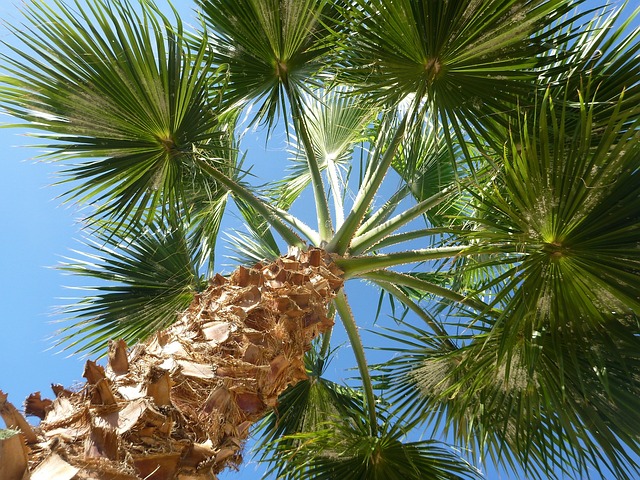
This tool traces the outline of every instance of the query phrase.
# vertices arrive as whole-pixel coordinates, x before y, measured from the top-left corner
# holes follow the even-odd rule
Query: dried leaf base
[[[7,426],[20,431],[20,444],[11,438],[0,440],[0,464],[8,473],[0,473],[2,480],[42,479],[51,480],[215,479],[218,472],[228,467],[240,465],[242,448],[251,425],[276,404],[278,396],[286,387],[306,378],[303,357],[313,338],[334,325],[328,314],[328,304],[342,284],[341,273],[325,252],[314,248],[306,252],[295,251],[271,264],[259,264],[250,269],[240,268],[228,278],[216,276],[207,290],[199,294],[182,318],[171,327],[129,350],[122,341],[112,342],[106,369],[89,360],[83,375],[87,381],[83,389],[75,393],[54,385],[55,400],[42,399],[38,392],[27,399],[26,412],[43,419],[38,427],[32,428],[0,392],[0,411]]]

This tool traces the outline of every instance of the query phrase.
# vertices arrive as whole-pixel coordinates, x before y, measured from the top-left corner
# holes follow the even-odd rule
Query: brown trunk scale
[[[19,435],[0,440],[0,479],[5,480],[170,480],[216,479],[217,472],[240,464],[243,444],[253,423],[276,405],[278,395],[288,387],[307,377],[303,361],[304,353],[318,334],[332,328],[333,322],[328,316],[328,304],[342,285],[342,273],[325,251],[313,249],[305,252],[296,250],[270,264],[258,264],[249,269],[240,267],[228,278],[217,275],[175,324],[129,350],[122,340],[111,342],[106,368],[88,360],[83,375],[87,381],[81,390],[75,392],[54,385],[55,400],[42,399],[39,392],[29,396],[25,405],[25,413],[42,418],[38,427],[31,427],[0,390],[0,414],[9,428],[20,431]]]

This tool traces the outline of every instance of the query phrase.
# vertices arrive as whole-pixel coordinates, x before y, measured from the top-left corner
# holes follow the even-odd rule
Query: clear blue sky
[[[79,248],[80,230],[76,222],[80,215],[74,206],[63,206],[57,197],[64,190],[50,186],[55,180],[55,166],[32,161],[38,150],[17,147],[31,143],[25,132],[14,129],[0,129],[0,389],[9,394],[9,399],[19,408],[28,394],[40,390],[44,396],[52,397],[49,387],[52,382],[68,386],[82,381],[83,359],[52,350],[51,339],[59,325],[53,325],[55,306],[65,304],[64,298],[75,296],[74,292],[64,287],[73,284],[75,280],[52,268],[74,248]],[[333,374],[339,377],[351,377],[355,373],[344,369],[354,365],[349,350],[345,348],[338,353],[338,361],[334,363]],[[361,319],[373,317],[375,304],[371,299],[372,292],[363,292],[355,310]],[[21,2],[3,0],[0,4],[0,18],[6,23],[14,24],[19,17],[16,5]],[[254,479],[259,477],[254,461],[239,472],[223,476],[230,479]],[[174,5],[179,9],[186,23],[193,19],[191,0],[175,0]],[[0,41],[12,43],[11,38],[4,27],[0,25]],[[256,143],[250,151],[259,154],[263,143]],[[0,124],[11,120],[6,117],[0,117]],[[497,474],[491,473],[488,478],[499,478]],[[6,53],[6,47],[0,45],[0,51]],[[281,158],[277,151],[268,153]]]

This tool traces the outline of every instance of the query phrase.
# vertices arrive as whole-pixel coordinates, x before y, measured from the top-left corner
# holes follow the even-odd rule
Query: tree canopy
[[[346,285],[328,299],[329,313],[350,343],[339,348],[329,328],[303,357],[308,378],[288,388],[253,432],[262,458],[277,478],[478,478],[485,462],[530,478],[572,477],[637,478],[640,449],[640,246],[638,169],[640,165],[640,30],[635,19],[640,10],[566,0],[425,1],[421,0],[195,0],[199,23],[189,28],[177,9],[147,0],[30,0],[23,8],[24,24],[11,25],[10,53],[0,58],[0,107],[40,140],[44,159],[59,165],[66,202],[83,205],[86,245],[60,268],[88,279],[90,292],[65,308],[66,323],[55,341],[74,352],[105,355],[109,340],[123,339],[130,347],[175,324],[209,286],[220,264],[219,239],[226,234],[235,266],[266,265],[293,250],[321,249],[329,257]],[[352,348],[355,372],[331,379],[326,368],[344,348]],[[268,148],[286,149],[287,167],[246,144],[256,128]],[[376,296],[356,302],[363,291]],[[362,312],[352,305],[377,305]]]

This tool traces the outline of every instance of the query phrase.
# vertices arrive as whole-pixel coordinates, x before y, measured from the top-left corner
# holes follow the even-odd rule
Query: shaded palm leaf
[[[182,26],[171,27],[167,18],[148,2],[141,2],[139,10],[123,1],[92,0],[84,7],[77,2],[73,7],[57,0],[51,6],[39,1],[31,4],[24,10],[30,26],[10,27],[27,48],[23,49],[12,48],[14,57],[4,56],[5,70],[12,77],[2,77],[3,88],[0,101],[6,110],[43,132],[37,134],[49,141],[50,158],[67,162],[83,158],[81,163],[71,163],[64,172],[72,184],[67,195],[80,201],[91,201],[97,208],[97,216],[106,214],[122,218],[132,213],[135,218],[146,216],[151,221],[158,207],[178,208],[183,196],[183,182],[197,172],[192,159],[194,149],[207,150],[220,131],[215,105],[210,96],[210,85],[217,77],[205,61],[206,46],[191,52],[182,38]]]
[[[637,294],[640,266],[635,247],[640,238],[638,223],[640,200],[637,195],[637,173],[640,166],[640,144],[636,131],[637,119],[628,131],[622,128],[629,118],[625,115],[612,117],[603,132],[598,134],[598,146],[592,147],[592,109],[583,103],[580,122],[573,131],[564,131],[564,110],[556,113],[548,95],[537,119],[536,132],[530,132],[526,126],[520,136],[524,142],[513,141],[511,154],[505,160],[504,175],[480,201],[483,217],[476,219],[479,225],[474,237],[482,242],[520,245],[525,254],[521,264],[512,265],[510,282],[502,291],[505,301],[504,326],[515,336],[547,326],[553,329],[566,327],[569,323],[575,328],[596,326],[609,319],[613,311],[625,315],[640,310]]]
[[[512,348],[512,356],[508,360],[499,356],[500,340],[479,334],[467,345],[454,350],[440,348],[424,330],[393,330],[385,337],[402,343],[389,347],[397,356],[387,364],[379,367],[383,374],[377,378],[380,387],[394,394],[390,397],[409,418],[421,418],[450,433],[461,446],[473,452],[477,460],[489,459],[509,466],[517,473],[522,468],[528,478],[548,478],[560,471],[583,478],[591,469],[608,476],[605,466],[619,478],[636,478],[638,468],[626,449],[636,452],[640,446],[636,435],[639,418],[634,399],[639,393],[637,340],[627,332],[613,346],[604,331],[592,332],[592,337],[577,339],[572,333],[541,334]],[[578,342],[586,346],[576,356],[565,350],[562,357],[555,356],[557,341]],[[460,337],[457,343],[468,343],[470,338]],[[558,379],[565,377],[566,384],[561,385]],[[602,329],[616,328],[614,323]]]
[[[578,92],[583,91],[587,98],[597,94],[597,102],[593,106],[595,112],[594,119],[596,123],[607,120],[618,105],[620,96],[623,92],[622,109],[637,116],[640,111],[638,107],[640,103],[640,64],[637,60],[640,49],[640,27],[631,30],[630,26],[640,13],[640,7],[630,12],[622,6],[615,9],[611,8],[604,9],[587,25],[577,30],[578,35],[565,49],[571,53],[557,62],[544,80],[563,88],[556,88],[554,93],[559,97],[566,95],[574,102],[579,103]]]
[[[308,478],[319,479],[332,479],[339,478],[347,480],[355,479],[404,480],[411,478],[448,479],[480,478],[479,473],[452,450],[434,441],[426,440],[413,442],[403,441],[405,434],[403,425],[387,421],[377,429],[379,434],[371,435],[371,426],[366,423],[366,417],[355,414],[336,422],[329,423],[327,429],[308,434],[296,435],[292,437],[298,441],[299,445],[284,453],[288,468],[285,478],[298,479]]]
[[[337,422],[358,411],[363,416],[361,394],[357,391],[326,379],[322,376],[331,360],[331,352],[327,358],[318,351],[320,346],[317,341],[315,347],[310,350],[304,358],[309,378],[286,390],[280,397],[276,408],[263,419],[258,427],[262,437],[258,447],[262,452],[262,460],[272,464],[272,473],[276,473],[278,478],[288,478],[287,469],[286,452],[298,447],[302,444],[294,436],[301,433],[307,434],[327,430],[327,419],[333,419]]]
[[[388,386],[412,413],[451,429],[458,442],[481,454],[512,465],[521,464],[528,474],[545,478],[557,469],[573,470],[580,475],[604,465],[619,478],[635,478],[638,470],[627,451],[640,452],[637,409],[638,386],[638,311],[637,286],[640,280],[636,245],[639,241],[637,175],[640,160],[635,121],[627,131],[628,116],[615,114],[592,141],[592,109],[583,102],[579,124],[571,119],[572,129],[565,130],[564,108],[556,111],[547,95],[532,126],[524,125],[505,160],[504,171],[493,188],[474,192],[479,205],[475,231],[467,236],[486,248],[497,243],[517,246],[505,261],[506,270],[484,286],[492,290],[491,301],[500,316],[480,319],[459,340],[460,349],[444,351],[418,331],[397,336],[411,347],[386,367]]]
[[[456,159],[451,157],[460,151],[456,148],[452,149],[448,148],[438,128],[428,122],[424,122],[421,127],[416,129],[399,148],[397,157],[392,164],[393,168],[407,184],[412,196],[419,202],[436,195],[455,181],[461,173],[456,172]],[[458,213],[464,202],[461,198],[451,198],[445,204],[425,213],[426,219],[433,225],[441,225],[445,217],[451,217],[454,213]]]
[[[92,243],[94,253],[83,253],[81,257],[63,264],[60,269],[78,275],[92,278],[96,283],[86,289],[95,293],[63,309],[63,313],[73,324],[62,329],[58,344],[91,354],[105,352],[109,340],[121,338],[131,345],[172,324],[193,299],[196,292],[203,286],[194,264],[195,248],[189,244],[182,230],[154,226],[141,230],[134,230],[131,237],[121,236],[105,227]]]

